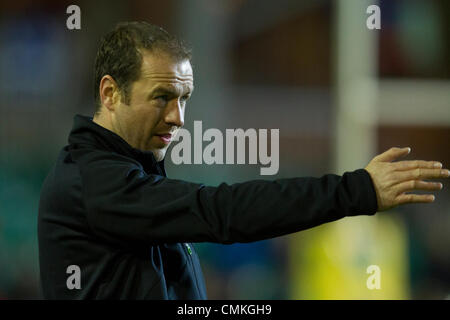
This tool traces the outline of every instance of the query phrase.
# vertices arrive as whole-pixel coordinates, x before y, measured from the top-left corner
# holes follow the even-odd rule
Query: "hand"
[[[434,201],[435,197],[429,194],[424,195],[414,194],[405,193],[417,190],[430,191],[442,189],[442,183],[422,181],[425,179],[431,179],[448,178],[450,174],[449,170],[443,169],[441,163],[434,161],[423,161],[419,160],[391,162],[410,153],[411,148],[392,148],[372,159],[365,169],[371,176],[377,196],[378,207],[378,211],[384,211],[401,204],[414,203],[429,203]]]

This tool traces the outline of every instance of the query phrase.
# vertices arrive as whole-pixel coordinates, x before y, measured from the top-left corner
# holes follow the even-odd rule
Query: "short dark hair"
[[[102,37],[96,56],[94,70],[94,94],[96,105],[96,113],[99,112],[101,106],[99,91],[100,81],[104,75],[111,75],[116,82],[120,91],[123,95],[125,103],[129,104],[130,100],[130,90],[132,82],[139,80],[142,62],[141,49],[152,50],[150,51],[159,50],[167,54],[178,61],[192,59],[191,49],[182,41],[169,33],[162,28],[145,22],[121,22],[112,30]]]

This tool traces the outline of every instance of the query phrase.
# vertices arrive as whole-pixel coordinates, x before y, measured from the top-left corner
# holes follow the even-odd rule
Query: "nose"
[[[172,126],[181,127],[184,125],[184,107],[177,98],[168,103],[166,112],[165,117],[164,119],[166,123]]]

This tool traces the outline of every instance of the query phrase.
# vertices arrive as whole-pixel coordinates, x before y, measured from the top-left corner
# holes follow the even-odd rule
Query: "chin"
[[[166,152],[167,149],[160,149],[158,150],[152,150],[153,154],[155,158],[158,162],[163,160],[165,156]]]

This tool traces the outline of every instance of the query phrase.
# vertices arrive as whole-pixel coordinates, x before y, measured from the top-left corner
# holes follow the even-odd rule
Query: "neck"
[[[103,113],[96,113],[93,118],[93,122],[113,132],[115,132],[110,124],[110,123],[103,115]]]

